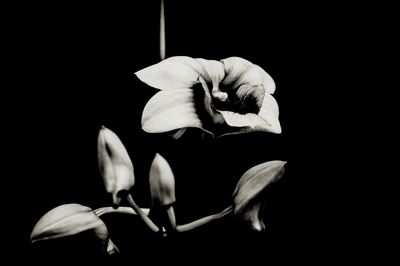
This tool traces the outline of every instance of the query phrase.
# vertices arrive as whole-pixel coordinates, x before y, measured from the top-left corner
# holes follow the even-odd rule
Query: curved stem
[[[130,194],[127,197],[128,203],[150,229],[154,232],[158,232],[160,230],[142,210],[135,202]]]
[[[233,206],[229,206],[221,212],[217,214],[210,215],[194,221],[187,224],[177,226],[176,229],[178,232],[182,232],[189,231],[193,229],[206,224],[214,220],[220,219],[231,213],[233,210]]]
[[[174,206],[169,206],[169,207],[166,211],[169,222],[169,227],[170,229],[175,231],[176,229],[176,220],[175,213],[173,207]]]
[[[105,214],[112,213],[120,213],[127,214],[138,215],[132,208],[128,207],[119,207],[116,209],[112,207],[100,207],[102,208],[95,209],[94,212],[99,217]],[[146,217],[149,213],[149,209],[145,208],[141,208],[142,212],[146,213]]]

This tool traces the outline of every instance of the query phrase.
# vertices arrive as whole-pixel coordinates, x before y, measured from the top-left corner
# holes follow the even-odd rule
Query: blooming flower
[[[272,78],[260,67],[242,58],[236,57],[230,57],[220,61],[212,60],[198,59],[182,56],[177,56],[169,58],[135,73],[140,80],[150,86],[160,90],[147,102],[142,115],[142,129],[149,133],[161,133],[191,127],[200,128],[209,133],[219,135],[259,131],[281,133],[278,104],[271,94],[275,92],[275,84]]]
[[[257,231],[265,231],[265,225],[263,221],[263,211],[265,206],[265,202],[262,196],[267,186],[276,181],[283,175],[286,162],[280,161],[270,161],[255,166],[246,171],[240,179],[233,193],[234,211],[235,216],[249,224],[251,228]]]
[[[108,252],[108,254],[119,252],[118,249],[109,238],[107,228],[103,221],[88,207],[77,204],[67,204],[56,207],[48,212],[37,222],[32,231],[31,238],[32,243],[40,241],[49,240],[63,237],[70,236],[89,231],[93,232],[94,237],[101,246],[103,250]]]
[[[98,161],[100,173],[103,178],[107,192],[112,194],[113,202],[115,206],[119,206],[121,199],[121,193],[126,193],[133,187],[135,180],[133,166],[128,153],[123,144],[116,134],[106,127],[102,127],[98,136]]]

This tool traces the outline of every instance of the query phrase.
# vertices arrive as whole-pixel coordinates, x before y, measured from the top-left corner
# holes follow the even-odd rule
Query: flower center
[[[265,92],[262,85],[242,85],[236,90],[222,86],[220,89],[213,88],[211,93],[213,98],[213,102],[212,103],[217,110],[231,111],[242,114],[253,113],[258,114],[260,110],[263,100]]]

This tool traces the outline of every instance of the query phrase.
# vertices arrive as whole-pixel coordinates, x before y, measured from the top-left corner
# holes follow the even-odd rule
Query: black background
[[[158,47],[159,1],[113,6],[96,4],[90,5],[24,7],[15,21],[18,26],[15,36],[15,59],[16,75],[9,98],[16,101],[12,108],[19,111],[10,122],[11,134],[18,140],[9,156],[15,159],[13,179],[17,181],[18,199],[23,207],[23,218],[18,219],[21,229],[17,233],[30,257],[36,254],[29,242],[30,231],[41,216],[53,207],[67,203],[79,203],[94,208],[109,205],[111,199],[105,192],[97,168],[96,142],[99,128],[103,124],[118,134],[128,149],[135,167],[136,183],[132,193],[139,205],[148,207],[150,203],[146,179],[153,152],[158,150],[170,163],[176,176],[177,196],[176,211],[178,223],[183,223],[220,210],[226,206],[238,178],[251,166],[273,159],[288,161],[286,175],[270,189],[266,214],[267,234],[252,235],[231,219],[169,240],[155,240],[136,219],[118,216],[105,218],[115,241],[127,258],[141,259],[137,254],[171,256],[169,260],[178,260],[188,253],[192,260],[217,258],[240,259],[253,258],[267,261],[284,260],[325,262],[341,258],[341,254],[351,254],[353,243],[359,240],[356,223],[349,218],[355,209],[341,207],[347,198],[347,193],[352,190],[352,170],[345,168],[345,163],[353,158],[352,150],[358,147],[350,127],[362,121],[359,111],[351,112],[346,108],[357,103],[350,101],[360,90],[349,76],[357,76],[356,65],[364,58],[359,49],[361,41],[355,41],[368,28],[360,19],[353,23],[354,9],[346,5],[285,4],[279,5],[257,1],[189,1],[166,1],[166,6],[166,56],[183,55],[217,60],[232,56],[243,57],[263,67],[275,80],[277,87],[275,95],[280,107],[281,135],[257,133],[198,141],[197,131],[192,131],[178,142],[162,136],[148,136],[140,130],[141,109],[154,92],[145,88],[132,79],[133,72],[159,61]],[[344,153],[341,147],[343,138],[351,141]],[[337,150],[341,151],[340,158],[334,155]],[[339,180],[346,180],[344,187]],[[338,239],[341,245],[333,244]]]

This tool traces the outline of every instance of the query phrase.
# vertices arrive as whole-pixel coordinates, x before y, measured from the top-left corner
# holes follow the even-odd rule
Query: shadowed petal
[[[143,130],[149,133],[161,133],[181,128],[192,127],[202,128],[202,124],[196,112],[194,101],[194,94],[192,89],[183,89],[161,91],[154,95],[148,102],[143,110],[142,119],[142,126]]]
[[[253,64],[249,61],[239,57],[230,57],[225,59],[221,60],[224,66],[226,75],[222,83],[224,85],[232,87],[243,72]],[[238,87],[234,87],[235,90]]]
[[[225,101],[228,97],[227,93],[223,92],[220,91],[219,86],[220,82],[224,79],[225,75],[225,72],[223,63],[219,61],[213,60],[208,60],[200,58],[196,59],[203,67],[205,71],[202,73],[200,73],[200,75],[207,83],[211,83],[212,87],[212,96],[220,100]]]
[[[242,58],[238,57],[229,57],[220,61],[224,64],[226,75],[225,79],[223,80],[223,84],[229,86],[234,90],[241,86],[245,84],[250,85],[262,85],[266,93],[274,94],[275,88],[275,83],[270,75],[260,67]]]

